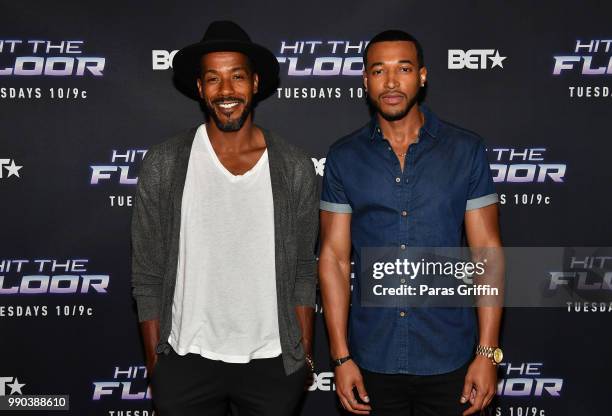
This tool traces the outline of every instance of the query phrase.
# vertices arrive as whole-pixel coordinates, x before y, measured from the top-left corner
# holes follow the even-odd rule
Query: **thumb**
[[[363,402],[368,403],[369,403],[369,397],[367,393],[362,379],[360,379],[356,381],[355,386],[358,392],[360,398]]]
[[[460,403],[465,403],[469,400],[473,385],[471,378],[466,377],[465,380],[460,400]]]

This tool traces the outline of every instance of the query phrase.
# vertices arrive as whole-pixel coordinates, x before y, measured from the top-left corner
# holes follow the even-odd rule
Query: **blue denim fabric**
[[[466,210],[476,209],[498,202],[483,140],[476,134],[441,120],[427,107],[421,106],[426,121],[419,132],[418,140],[409,147],[403,172],[389,143],[383,136],[375,118],[359,130],[339,140],[332,145],[326,159],[320,210],[351,214],[351,233],[355,278],[353,284],[349,325],[349,345],[352,356],[359,366],[374,372],[425,375],[448,373],[460,367],[472,356],[477,335],[476,314],[473,308],[378,308],[361,306],[359,278],[361,249],[369,247],[454,247],[462,245],[464,229],[463,224]]]

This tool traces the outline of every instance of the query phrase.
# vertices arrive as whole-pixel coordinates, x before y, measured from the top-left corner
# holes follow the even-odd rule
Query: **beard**
[[[403,108],[396,110],[392,112],[387,112],[383,111],[378,101],[368,97],[369,102],[374,108],[385,120],[390,121],[395,121],[403,119],[409,112],[418,101],[418,94],[409,100]]]
[[[252,103],[236,97],[224,97],[215,100],[211,103],[205,101],[206,108],[209,115],[215,123],[218,129],[224,132],[234,132],[241,129],[252,110]],[[221,119],[217,113],[213,104],[224,101],[236,101],[241,102],[244,106],[242,113],[235,119],[226,121]]]

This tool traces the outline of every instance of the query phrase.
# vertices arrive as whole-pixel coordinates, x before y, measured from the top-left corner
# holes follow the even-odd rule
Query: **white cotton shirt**
[[[253,167],[242,175],[233,175],[222,164],[215,153],[203,124],[197,130],[191,150],[182,199],[179,251],[176,282],[172,310],[172,329],[168,341],[178,354],[195,353],[207,358],[232,363],[247,363],[252,359],[276,357],[281,354],[277,309],[273,202],[267,148]]]

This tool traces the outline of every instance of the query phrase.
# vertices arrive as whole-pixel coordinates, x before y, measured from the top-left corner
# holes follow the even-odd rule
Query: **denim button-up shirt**
[[[462,246],[465,211],[479,208],[498,202],[483,140],[476,134],[440,120],[430,109],[421,106],[425,121],[415,143],[411,144],[407,153],[403,170],[388,141],[384,138],[375,117],[368,125],[332,144],[326,159],[320,210],[351,214],[351,236],[355,278],[353,284],[349,325],[349,345],[352,356],[359,366],[373,372],[428,375],[450,372],[465,364],[473,353],[477,332],[475,310],[471,308],[394,308],[364,307],[360,305],[359,272],[361,268],[361,249],[369,247],[450,247]]]

